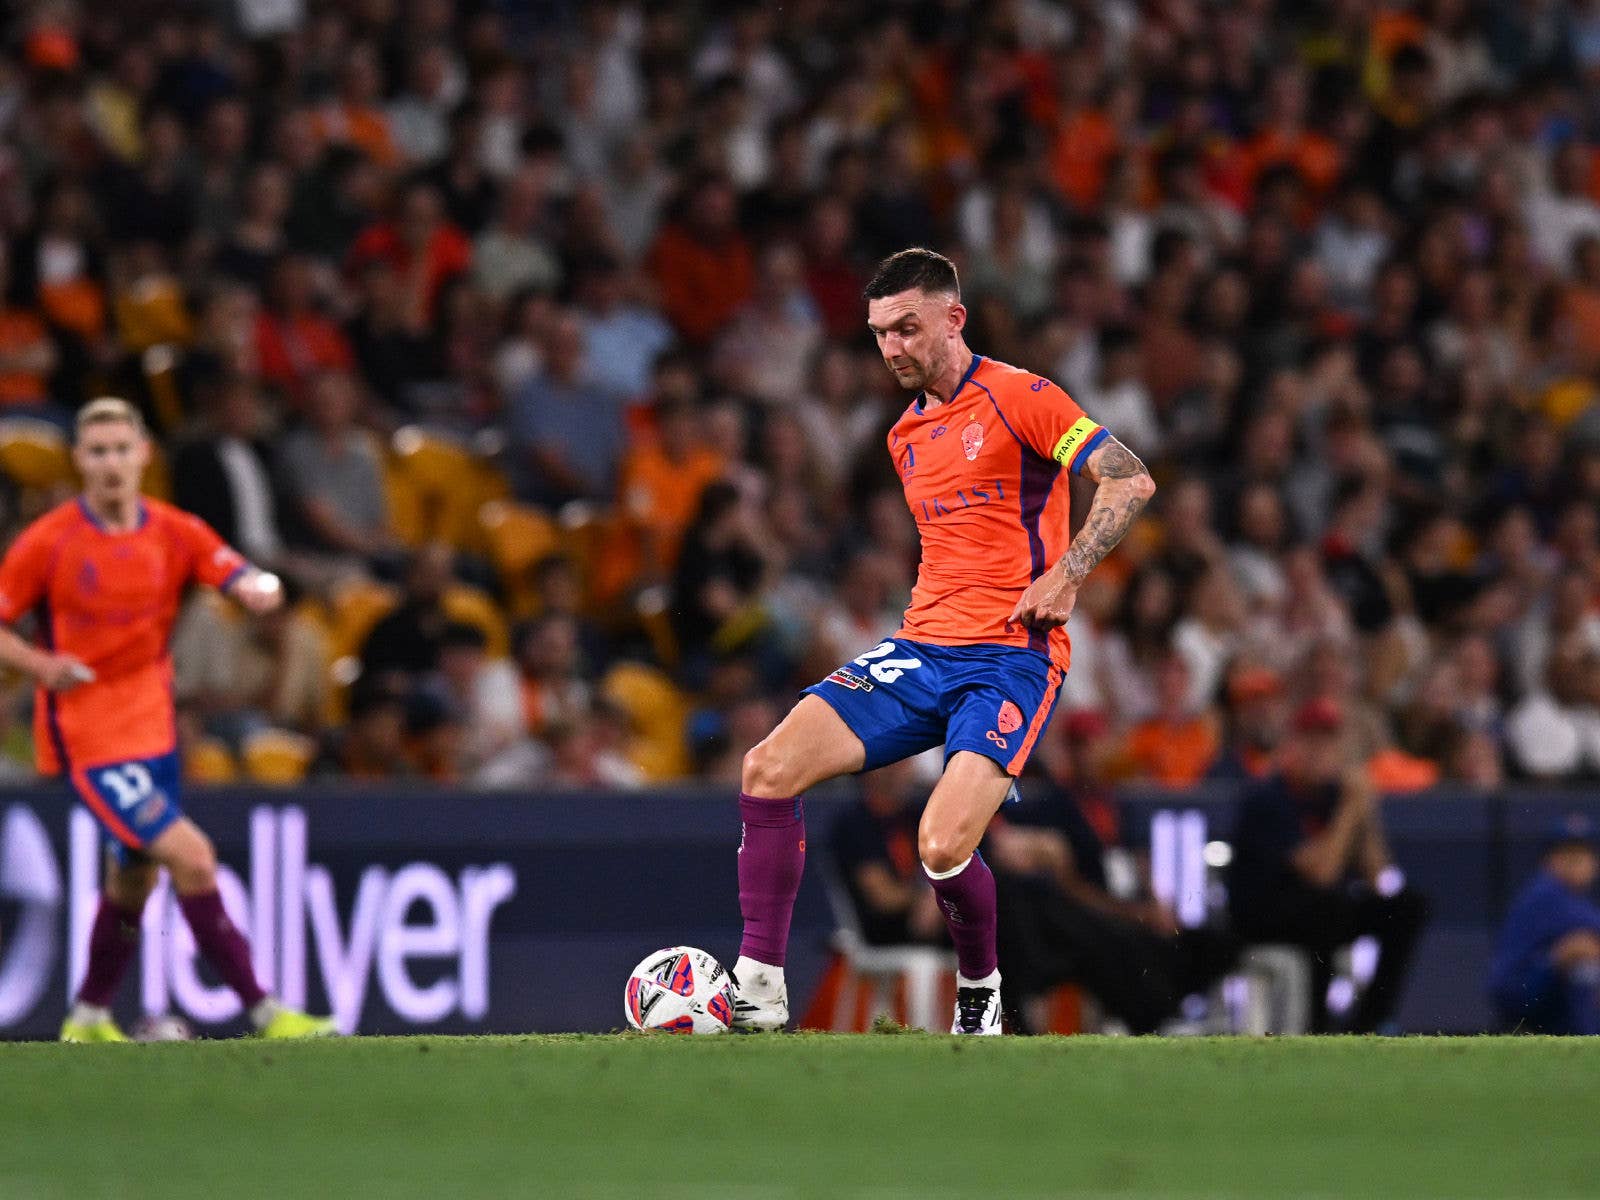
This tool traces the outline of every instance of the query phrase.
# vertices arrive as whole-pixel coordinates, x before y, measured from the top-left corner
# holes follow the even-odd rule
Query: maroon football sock
[[[141,909],[127,909],[102,893],[97,913],[90,931],[87,968],[76,998],[79,1002],[101,1008],[110,1007],[122,979],[138,948],[141,928]]]
[[[224,909],[219,892],[214,890],[206,893],[178,897],[178,903],[192,931],[201,954],[216,970],[223,981],[238,994],[246,1009],[252,1009],[266,994],[257,981],[251,961],[248,943]]]
[[[740,955],[773,966],[783,966],[794,903],[803,873],[805,850],[805,832],[801,798],[765,799],[741,793],[739,803],[743,829],[738,861],[740,906],[744,922]]]
[[[985,978],[997,968],[997,906],[995,878],[978,853],[974,853],[966,864],[954,874],[941,878],[930,877],[957,953],[959,974],[969,980],[976,981]]]

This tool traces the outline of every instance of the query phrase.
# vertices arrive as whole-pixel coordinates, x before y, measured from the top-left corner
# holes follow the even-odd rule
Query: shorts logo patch
[[[874,686],[872,682],[865,678],[855,674],[846,668],[841,667],[826,677],[826,682],[831,682],[850,689],[868,692],[872,691]]]
[[[984,444],[984,430],[982,424],[977,421],[973,421],[962,429],[962,440],[966,461],[974,461]]]
[[[1023,721],[1022,713],[1016,704],[1010,701],[1005,701],[1000,707],[997,724],[1000,732],[1004,734],[1009,734],[1022,727]]]
[[[157,790],[140,804],[133,818],[135,825],[146,826],[157,821],[166,813],[168,802],[165,793]]]

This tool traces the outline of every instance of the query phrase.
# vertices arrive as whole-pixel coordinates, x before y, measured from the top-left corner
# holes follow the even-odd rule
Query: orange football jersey
[[[994,643],[1029,647],[1046,654],[1064,670],[1070,661],[1070,643],[1065,627],[1044,634],[1007,621],[1023,591],[1064,554],[1069,542],[1069,490],[1061,471],[1078,472],[1109,434],[1056,385],[1027,371],[976,355],[951,400],[929,410],[920,396],[895,423],[887,441],[921,537],[921,564],[899,637],[939,645]]]
[[[186,587],[196,582],[222,588],[247,567],[245,560],[200,519],[162,502],[144,499],[137,528],[123,533],[105,530],[79,497],[38,518],[18,537],[0,563],[0,620],[10,624],[31,610],[38,617],[39,639],[47,649],[76,657],[95,671],[95,680],[59,694],[38,690],[35,708],[35,747],[40,771],[48,774],[161,755],[175,749],[176,735],[169,639]]]

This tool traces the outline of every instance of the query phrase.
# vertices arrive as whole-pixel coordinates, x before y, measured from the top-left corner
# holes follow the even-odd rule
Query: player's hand
[[[1043,574],[1028,587],[1020,598],[1007,622],[1008,626],[1017,623],[1036,630],[1050,630],[1066,624],[1075,606],[1078,587],[1068,580],[1058,566]]]
[[[93,682],[96,677],[93,670],[76,658],[69,655],[49,654],[44,655],[35,676],[41,686],[51,692],[64,692],[85,683]]]
[[[252,569],[230,589],[230,594],[252,614],[261,615],[275,611],[283,602],[283,591],[281,582],[277,576],[271,573]]]

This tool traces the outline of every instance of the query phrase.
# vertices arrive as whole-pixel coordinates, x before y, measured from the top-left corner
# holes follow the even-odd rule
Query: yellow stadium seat
[[[681,778],[688,773],[690,763],[685,733],[689,711],[687,700],[668,676],[656,668],[639,663],[622,662],[609,670],[600,684],[601,695],[628,715],[634,731],[628,750],[629,758],[651,782]]]
[[[503,498],[510,492],[504,477],[483,457],[456,442],[409,425],[394,433],[391,461],[394,478],[389,482],[390,500],[398,505],[394,525],[400,536],[415,546],[430,541],[443,541],[459,549],[478,551],[486,549],[477,515],[484,502]]]
[[[166,457],[159,444],[152,439],[150,443],[151,449],[151,456],[141,480],[141,493],[156,499],[170,502],[172,498],[172,484],[170,470]]]
[[[0,469],[22,488],[49,489],[64,485],[75,485],[76,476],[66,435],[53,424],[36,418],[12,417],[0,421]]]
[[[514,616],[520,618],[532,615],[536,597],[530,569],[541,559],[561,549],[561,533],[555,521],[539,509],[514,502],[495,500],[481,506],[479,516],[488,555],[498,575]]]
[[[444,610],[450,620],[474,626],[483,631],[486,639],[486,653],[493,658],[506,657],[509,653],[509,632],[506,619],[489,595],[476,588],[463,584],[456,584],[447,589],[441,601]]]
[[[237,765],[232,754],[225,743],[217,739],[207,737],[197,740],[186,748],[183,765],[185,780],[196,783],[217,784],[233,782],[238,776]]]
[[[329,657],[334,661],[357,654],[371,629],[399,603],[399,595],[393,587],[359,579],[344,582],[336,587],[330,601],[329,640]]]
[[[242,755],[245,774],[251,781],[274,786],[289,786],[300,782],[305,778],[315,754],[315,743],[309,737],[279,729],[266,729],[253,734],[245,742]]]

